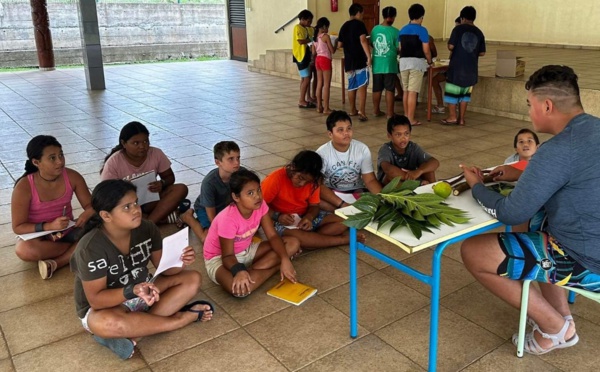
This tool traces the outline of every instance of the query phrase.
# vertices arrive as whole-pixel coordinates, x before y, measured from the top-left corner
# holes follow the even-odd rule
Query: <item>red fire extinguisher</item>
[[[331,11],[333,12],[337,12],[338,10],[338,0],[330,0],[331,7]]]

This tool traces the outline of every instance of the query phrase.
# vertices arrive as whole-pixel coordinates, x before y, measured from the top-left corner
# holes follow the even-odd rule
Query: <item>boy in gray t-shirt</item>
[[[210,171],[205,177],[202,182],[201,191],[194,204],[194,208],[187,211],[181,216],[181,220],[189,226],[199,239],[203,242],[208,232],[208,228],[216,215],[228,205],[231,200],[229,182],[232,173],[244,168],[240,167],[240,148],[234,141],[223,141],[216,144],[213,149],[215,161],[217,168]]]
[[[395,115],[388,120],[387,127],[388,137],[391,141],[382,145],[378,153],[377,166],[377,179],[384,185],[388,183],[394,178],[399,177],[403,180],[421,180],[421,185],[436,182],[435,171],[439,166],[439,161],[427,153],[418,145],[410,140],[412,127],[408,118],[403,115]]]

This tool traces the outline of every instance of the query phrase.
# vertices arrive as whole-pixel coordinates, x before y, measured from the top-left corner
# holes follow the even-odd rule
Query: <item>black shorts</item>
[[[297,66],[299,71],[303,70],[311,66],[312,54],[310,49],[308,47],[305,54],[305,55],[302,61],[297,61],[297,60],[294,55],[293,57],[293,61]]]
[[[394,92],[395,90],[395,80],[397,75],[393,73],[388,73],[384,74],[373,74],[373,92],[380,92],[384,90]]]

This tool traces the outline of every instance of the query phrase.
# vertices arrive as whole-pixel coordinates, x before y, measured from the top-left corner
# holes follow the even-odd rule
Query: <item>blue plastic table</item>
[[[484,211],[473,198],[470,190],[458,196],[450,196],[447,200],[449,205],[466,211],[471,219],[469,223],[452,226],[443,226],[433,234],[424,232],[421,240],[417,239],[405,228],[401,228],[389,234],[389,224],[377,231],[375,223],[370,225],[365,229],[395,244],[409,253],[413,253],[436,245],[432,260],[432,274],[428,275],[412,268],[356,240],[356,229],[350,228],[350,336],[355,339],[358,335],[358,304],[357,281],[357,255],[358,249],[386,263],[408,275],[417,279],[431,287],[431,303],[429,362],[428,371],[436,371],[439,315],[441,260],[443,252],[448,245],[461,241],[472,236],[487,232],[503,225]],[[344,218],[359,211],[350,206],[336,211],[336,214]],[[419,187],[415,192],[431,192],[431,185]]]

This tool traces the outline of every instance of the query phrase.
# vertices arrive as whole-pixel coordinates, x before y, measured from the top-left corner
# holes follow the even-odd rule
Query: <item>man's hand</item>
[[[493,169],[490,173],[491,176],[493,176],[494,181],[506,181],[510,182],[517,181],[523,172],[523,171],[509,165],[502,165]]]
[[[463,164],[460,165],[461,169],[462,168],[465,179],[472,189],[474,185],[478,183],[483,183],[483,174],[480,168],[476,167],[470,167]]]

